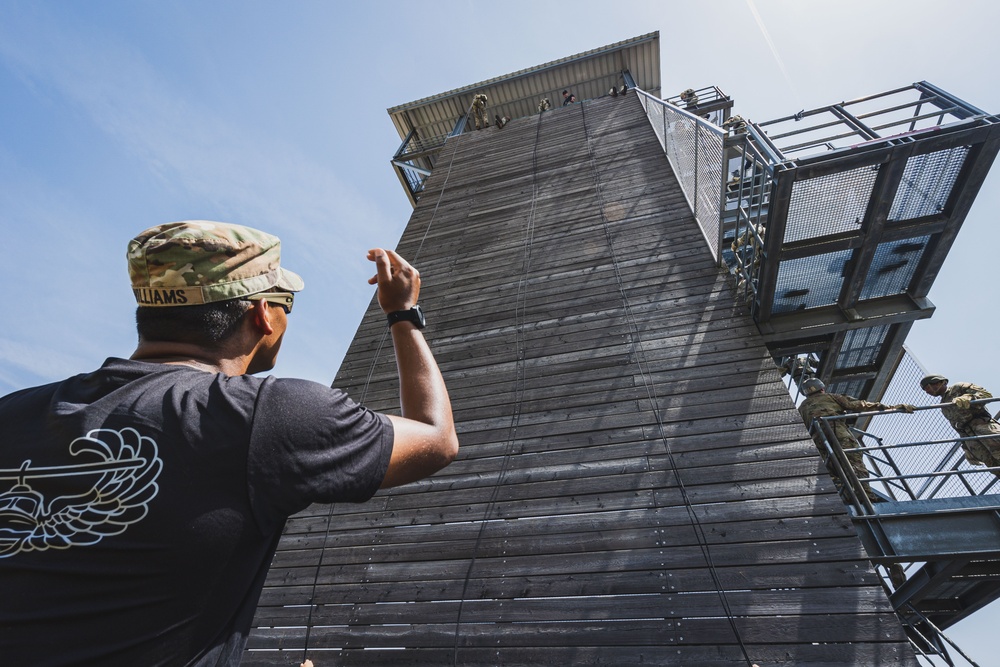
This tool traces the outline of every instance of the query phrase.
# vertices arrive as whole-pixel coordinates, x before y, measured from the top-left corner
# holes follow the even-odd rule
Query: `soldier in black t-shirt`
[[[156,226],[129,243],[128,264],[137,303],[138,347],[130,359],[109,358],[97,371],[0,397],[0,590],[0,653],[4,664],[88,665],[238,665],[261,588],[286,518],[312,503],[364,502],[378,490],[420,479],[447,465],[457,454],[458,445],[445,384],[421,332],[423,316],[417,305],[420,274],[393,251],[373,248],[368,256],[377,266],[378,300],[389,319],[401,384],[402,417],[370,412],[337,390],[313,382],[249,375],[273,368],[301,278],[280,266],[279,239],[259,231],[225,223],[192,221]]]

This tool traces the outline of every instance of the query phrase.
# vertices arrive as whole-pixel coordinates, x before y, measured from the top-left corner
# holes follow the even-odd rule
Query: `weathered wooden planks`
[[[245,664],[290,664],[302,658],[306,635],[314,660],[341,665],[744,664],[747,656],[762,665],[916,664],[906,640],[755,328],[713,262],[635,97],[587,102],[450,140],[397,248],[424,276],[422,302],[430,322],[426,332],[449,385],[462,443],[461,459],[429,480],[380,494],[366,504],[309,508],[289,521],[261,598]],[[335,382],[374,409],[398,411],[395,367],[381,312],[371,304]]]

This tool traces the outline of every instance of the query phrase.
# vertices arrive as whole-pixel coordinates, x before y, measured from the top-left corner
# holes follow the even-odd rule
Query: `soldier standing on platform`
[[[803,421],[808,427],[821,455],[825,458],[824,434],[819,430],[819,426],[813,426],[813,421],[818,418],[845,414],[849,412],[877,411],[901,411],[909,413],[914,412],[914,406],[906,404],[887,406],[881,403],[867,401],[843,395],[826,393],[824,383],[816,378],[810,378],[801,383],[801,389],[808,396],[798,409]],[[828,422],[842,449],[855,451],[844,451],[855,473],[862,482],[866,494],[872,503],[884,500],[874,493],[865,480],[869,477],[869,472],[864,463],[863,455],[859,449],[861,445],[843,420]],[[845,484],[834,471],[833,466],[827,465],[836,487],[839,492]]]
[[[694,89],[689,88],[680,93],[680,100],[685,103],[685,107],[688,108],[694,107],[698,105],[699,98]]]
[[[959,382],[949,386],[947,378],[941,375],[932,374],[921,379],[920,386],[928,395],[940,397],[942,405],[941,412],[961,437],[996,436],[963,441],[961,444],[966,460],[975,465],[982,465],[990,467],[1000,467],[1000,426],[991,416],[984,404],[971,405],[971,401],[993,397],[985,388],[971,383]],[[992,473],[1000,478],[1000,469]]]

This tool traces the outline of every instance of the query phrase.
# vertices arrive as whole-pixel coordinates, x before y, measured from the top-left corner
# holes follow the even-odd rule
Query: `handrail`
[[[721,263],[722,228],[720,216],[725,176],[724,159],[724,146],[726,131],[705,119],[637,88],[637,93],[649,120],[679,183],[685,198],[716,261]]]
[[[782,163],[780,152],[758,127],[735,117],[731,121],[741,120],[727,130],[669,100],[662,100],[640,89],[635,90],[680,185],[682,191],[716,263],[727,268],[735,278],[737,292],[755,314],[759,306],[758,289],[761,268],[766,262],[764,241],[775,169]]]
[[[939,498],[952,498],[1000,494],[1000,467],[984,467],[971,464],[964,457],[961,446],[965,443],[996,439],[1000,442],[1000,435],[956,436],[952,438],[925,437],[929,431],[942,429],[941,422],[948,422],[939,412],[951,402],[917,407],[912,415],[901,411],[869,411],[816,418],[810,426],[810,434],[820,434],[826,459],[833,472],[843,480],[842,499],[860,515],[882,514],[876,511],[866,492],[866,486],[883,500],[901,502]],[[850,428],[862,447],[843,447],[836,437],[833,424],[839,421],[866,418],[870,420],[865,430]],[[859,479],[851,465],[847,454],[861,452],[870,476],[863,480]],[[999,397],[971,401],[971,405],[985,405],[997,402]]]

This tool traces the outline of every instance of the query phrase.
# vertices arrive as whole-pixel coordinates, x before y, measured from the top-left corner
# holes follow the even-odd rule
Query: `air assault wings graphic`
[[[156,481],[163,468],[155,441],[130,428],[120,430],[96,429],[70,443],[69,453],[81,462],[62,466],[32,467],[30,458],[17,469],[0,469],[0,490],[9,482],[14,482],[0,497],[0,559],[24,552],[96,544],[104,537],[119,534],[146,516],[149,503],[158,493]],[[53,481],[61,482],[59,488],[73,488],[75,481],[80,492],[69,495],[46,494],[45,490]]]

